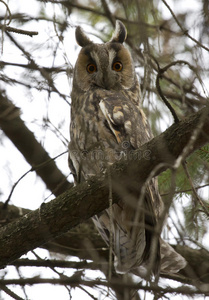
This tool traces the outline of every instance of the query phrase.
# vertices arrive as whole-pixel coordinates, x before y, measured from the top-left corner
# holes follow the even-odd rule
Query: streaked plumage
[[[69,164],[77,184],[93,176],[99,176],[106,171],[107,165],[113,163],[122,156],[138,148],[152,138],[150,128],[140,103],[141,98],[139,85],[130,53],[123,45],[126,35],[126,29],[121,22],[117,20],[115,33],[110,41],[104,44],[96,44],[90,41],[79,26],[76,31],[76,37],[78,44],[82,47],[75,66],[73,83],[70,132],[71,140],[69,147]],[[113,205],[113,249],[115,256],[115,267],[118,272],[127,272],[131,271],[142,275],[146,273],[152,251],[154,230],[162,208],[162,202],[158,192],[156,180],[154,178],[147,187],[145,196],[139,207],[137,224],[135,221],[137,200],[140,196],[134,192],[132,194],[127,191],[125,186],[121,186],[121,199],[119,203]],[[165,272],[176,272],[185,266],[185,260],[178,254],[165,242],[157,238],[154,263],[152,267],[152,273]],[[93,218],[95,224],[104,240],[109,244],[110,221],[109,208],[101,214]],[[160,268],[161,258],[162,263]]]

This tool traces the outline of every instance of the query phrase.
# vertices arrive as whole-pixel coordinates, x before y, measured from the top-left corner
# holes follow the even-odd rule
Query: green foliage
[[[205,146],[196,151],[197,155],[206,163],[209,163],[209,144],[206,144]]]
[[[203,237],[207,233],[208,229],[208,221],[206,216],[204,212],[203,211],[202,207],[194,198],[192,202],[192,203],[184,208],[185,224],[185,228],[187,235],[196,240],[201,242]]]
[[[209,145],[206,145],[206,146],[202,148],[194,153],[188,158],[186,163],[191,179],[193,183],[194,187],[198,187],[198,185],[205,181],[209,180],[208,179],[207,163],[209,162]],[[191,184],[182,166],[181,165],[177,171],[176,178],[176,191],[178,196],[176,197],[182,197],[183,194],[191,195]],[[164,172],[159,176],[159,183],[161,194],[168,193],[170,189],[171,176],[171,172],[172,171],[168,170]]]
[[[201,242],[203,237],[208,230],[208,217],[205,212],[201,204],[196,198],[192,190],[191,184],[191,180],[194,187],[200,187],[204,182],[208,183],[208,173],[209,151],[209,143],[191,155],[187,160],[186,165],[189,172],[189,179],[182,165],[179,167],[176,174],[176,182],[175,180],[176,187],[175,200],[181,200],[182,202],[184,216],[185,230],[189,237],[193,239]],[[172,171],[169,169],[162,173],[159,177],[159,182],[160,192],[163,198],[170,194],[171,186],[171,177]],[[201,189],[197,189],[196,191],[199,197],[207,210],[209,207],[209,202],[204,201],[201,196]]]

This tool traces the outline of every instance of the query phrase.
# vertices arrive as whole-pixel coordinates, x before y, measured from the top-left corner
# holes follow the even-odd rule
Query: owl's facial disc
[[[122,44],[114,42],[110,42],[105,44],[91,44],[86,46],[82,48],[78,58],[75,70],[76,70],[74,79],[81,90],[85,91],[93,89],[98,88],[109,90],[114,90],[129,89],[133,87],[136,81],[135,73],[134,68],[131,57],[129,52]]]
[[[113,63],[113,57],[115,54],[109,49],[107,49],[106,45],[98,45],[96,44],[90,52],[86,51],[86,55],[88,56],[88,60],[86,68],[86,70],[88,74],[91,87],[95,87],[109,90],[117,87],[120,81],[120,77],[118,73],[122,71],[122,63],[120,62],[116,63],[115,60]]]

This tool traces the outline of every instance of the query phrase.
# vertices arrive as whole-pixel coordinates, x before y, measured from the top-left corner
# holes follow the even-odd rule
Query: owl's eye
[[[87,69],[86,67],[88,73],[91,74],[92,74],[97,71],[97,68],[95,64],[91,63],[87,65]]]
[[[112,68],[114,71],[118,72],[122,71],[123,67],[122,63],[119,61],[115,61],[117,62],[113,63]]]

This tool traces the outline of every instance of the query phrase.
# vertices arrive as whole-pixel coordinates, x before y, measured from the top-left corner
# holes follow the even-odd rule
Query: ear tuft
[[[92,42],[86,35],[83,30],[79,25],[76,29],[75,36],[76,36],[76,40],[79,46],[80,45],[82,47],[86,46],[90,44],[92,44]]]
[[[117,42],[122,44],[126,39],[127,35],[127,31],[125,25],[121,22],[122,21],[116,20],[116,24],[114,33],[113,34],[111,40],[110,38],[110,42]]]

